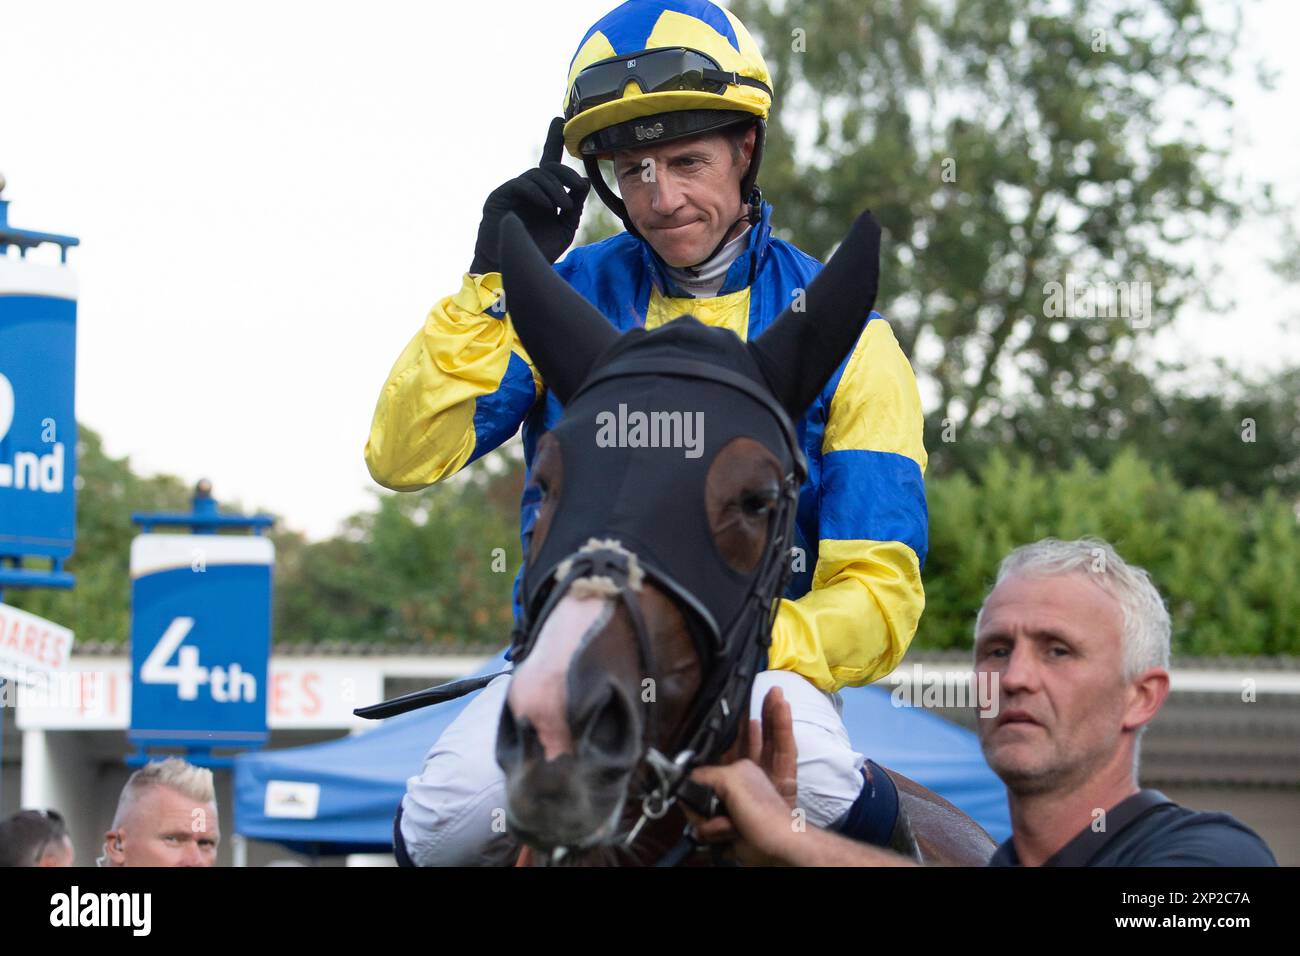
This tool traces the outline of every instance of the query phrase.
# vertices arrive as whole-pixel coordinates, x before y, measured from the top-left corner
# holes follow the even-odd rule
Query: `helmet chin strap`
[[[747,222],[751,225],[755,225],[761,221],[761,195],[756,188],[755,193],[751,194],[751,201],[748,205],[748,212],[733,222],[724,233],[721,239],[709,254],[701,261],[693,265],[682,267],[686,272],[693,274],[713,260],[732,237],[732,233],[736,226],[743,222]]]

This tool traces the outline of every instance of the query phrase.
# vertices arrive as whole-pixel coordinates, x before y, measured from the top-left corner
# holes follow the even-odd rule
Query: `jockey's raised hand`
[[[511,211],[520,217],[533,240],[550,262],[554,263],[571,244],[576,233],[590,184],[581,174],[561,162],[564,119],[557,117],[552,120],[540,164],[495,189],[486,200],[476,242],[474,257],[469,272],[480,275],[500,271],[498,252],[500,222]]]

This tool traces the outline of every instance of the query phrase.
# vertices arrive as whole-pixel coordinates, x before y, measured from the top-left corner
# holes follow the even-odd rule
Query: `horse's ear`
[[[559,276],[538,249],[519,218],[512,213],[504,217],[500,227],[500,256],[507,311],[530,359],[539,371],[546,385],[564,405],[585,379],[600,356],[620,335],[598,310]]]
[[[860,215],[827,265],[818,273],[804,295],[802,312],[789,308],[752,343],[748,346],[779,402],[797,422],[847,354],[852,350],[874,305],[878,289],[881,227],[869,210]]]

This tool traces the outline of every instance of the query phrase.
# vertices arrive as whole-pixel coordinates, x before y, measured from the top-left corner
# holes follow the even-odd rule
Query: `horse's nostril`
[[[518,759],[519,744],[518,727],[508,704],[502,708],[496,743],[496,756],[498,762],[503,768]]]
[[[613,683],[606,685],[583,721],[583,732],[581,736],[583,748],[602,761],[616,764],[620,770],[635,763],[638,731],[635,711],[625,696]]]
[[[498,762],[503,768],[527,758],[541,753],[541,744],[536,731],[528,721],[516,718],[510,706],[506,704],[502,709],[496,745],[496,754]]]

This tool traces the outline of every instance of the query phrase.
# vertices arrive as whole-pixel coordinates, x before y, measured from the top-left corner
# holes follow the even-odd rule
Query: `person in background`
[[[1191,866],[1277,866],[1273,853],[1254,831],[1226,813],[1191,810],[1138,783],[1140,739],[1169,695],[1170,615],[1148,572],[1125,562],[1107,542],[1096,539],[1065,541],[1048,538],[1012,551],[1001,563],[994,586],[975,619],[974,671],[996,680],[996,706],[979,713],[978,731],[985,758],[1007,787],[1013,834],[994,853],[989,866],[1160,867]],[[778,701],[764,712],[764,732],[770,738],[763,752],[783,759],[697,769],[694,778],[716,789],[728,815],[694,821],[698,835],[707,842],[733,842],[742,862],[824,866],[911,866],[912,860],[811,826],[801,833],[790,826],[796,755],[787,709]]]
[[[0,867],[70,867],[74,865],[74,851],[66,825],[61,815],[52,810],[22,810],[0,822]]]
[[[99,861],[101,865],[113,867],[163,867],[214,866],[220,834],[212,772],[175,757],[152,762],[132,774],[122,791],[111,827],[105,834],[103,855]]]

